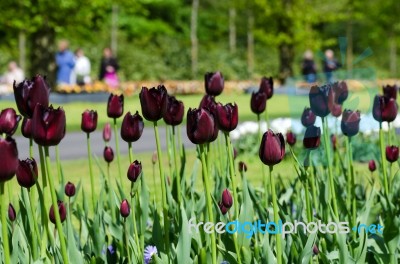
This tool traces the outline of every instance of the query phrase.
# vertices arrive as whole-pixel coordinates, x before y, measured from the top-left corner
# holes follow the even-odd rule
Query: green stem
[[[270,178],[271,188],[273,207],[274,221],[277,225],[279,222],[279,208],[278,208],[276,192],[275,187],[275,180],[273,176],[272,175],[273,168],[271,165],[269,168],[270,174]],[[276,233],[276,254],[277,262],[278,264],[282,264],[282,260],[281,235],[279,232],[277,235]]]
[[[113,191],[110,176],[110,163],[108,163],[107,166],[107,179],[108,189],[109,201],[110,211],[112,218],[113,223],[117,222],[116,221],[116,217],[115,208],[113,201]]]
[[[51,173],[51,166],[49,152],[49,147],[45,145],[45,153],[46,163],[47,175],[49,183],[50,191],[52,202],[53,207],[56,220],[56,226],[58,233],[61,247],[61,251],[63,262],[64,263],[69,263],[66,246],[65,242],[65,238],[62,226],[60,215],[58,208],[58,206],[55,188],[54,186],[54,182]]]
[[[206,199],[208,215],[208,219],[209,223],[214,221],[213,215],[212,204],[212,199],[211,195],[209,178],[208,173],[204,144],[201,144],[200,147],[201,156],[202,170],[203,180],[205,185],[206,193]],[[212,263],[215,264],[217,263],[217,257],[216,244],[215,233],[211,231],[211,241],[212,259]]]
[[[132,142],[128,142],[128,151],[130,164],[133,163],[133,153],[132,146]]]
[[[386,198],[389,199],[389,189],[387,171],[387,166],[385,152],[384,142],[384,138],[382,126],[382,123],[380,123],[379,136],[380,146],[381,156],[382,168],[383,172],[384,188]],[[390,203],[390,201],[388,200],[389,205]]]
[[[312,220],[312,215],[310,199],[309,194],[309,182],[307,176],[305,182],[304,187],[306,203],[306,207],[307,221],[310,223]]]
[[[136,210],[134,196],[135,198],[134,189],[134,184],[132,181],[131,186],[131,197],[132,215],[134,229],[134,233],[135,241],[137,245],[139,253],[139,259],[143,259],[143,257],[141,253],[141,248],[138,235],[137,228],[136,214],[135,213]],[[130,261],[127,263],[131,263]]]
[[[392,145],[391,132],[391,125],[390,124],[392,123],[388,122],[388,145],[391,146]]]
[[[160,176],[160,180],[162,195],[163,212],[164,220],[164,234],[165,246],[166,254],[169,258],[169,245],[170,247],[169,240],[169,217],[168,212],[169,208],[168,208],[166,192],[166,188],[165,183],[166,185],[164,170],[163,172],[162,155],[160,141],[157,123],[157,121],[154,121],[153,126],[154,124],[154,129],[156,141],[157,148],[158,160]]]
[[[95,186],[93,171],[92,164],[92,157],[91,146],[90,137],[90,133],[87,133],[87,148],[89,165],[89,169],[91,186],[91,190],[92,202],[93,212],[95,212],[95,204],[96,206],[95,200],[96,202],[95,195],[94,185]]]
[[[57,174],[59,183],[62,183],[60,184],[64,185],[63,179],[61,173],[61,164],[60,159],[59,148],[57,144],[55,147],[56,163],[57,170],[58,176]]]
[[[8,235],[8,231],[6,215],[7,210],[8,210],[6,198],[4,194],[5,192],[5,182],[0,182],[0,189],[1,209],[1,215],[2,235],[3,249],[4,259],[4,263],[7,264],[11,263],[10,258],[10,252]]]
[[[25,188],[21,188],[25,199],[25,201],[29,202],[30,206],[30,213],[32,217],[33,223],[31,223],[31,227],[30,227],[34,232],[34,234],[32,234],[32,244],[33,260],[36,260],[37,258],[37,252],[38,246],[37,244],[38,240],[41,236],[38,230],[38,226],[36,216],[35,211],[33,207],[33,199],[31,199],[32,193],[30,189],[30,187],[27,191]]]
[[[166,133],[166,143],[167,155],[168,161],[169,175],[171,178],[172,183],[174,179],[173,180],[172,165],[171,149],[170,146],[171,146],[170,127],[168,126],[165,127]]]
[[[29,139],[29,150],[30,158],[33,158],[34,154],[33,156],[33,141],[32,137],[30,138]]]
[[[316,214],[318,214],[318,204],[316,188],[316,183],[315,179],[313,163],[312,164],[311,149],[308,154],[309,155],[310,167],[310,181],[312,193],[312,200],[314,207],[315,212],[316,210]]]
[[[125,246],[123,247],[125,250],[127,254],[128,259],[128,263],[132,263],[131,261],[128,243],[128,238],[126,224],[126,218],[124,218],[123,223],[123,230],[124,234]],[[124,255],[123,253],[122,255]]]
[[[177,149],[176,143],[176,139],[175,126],[172,126],[172,144],[174,160],[175,172],[176,176],[177,190],[177,196],[178,204],[180,205],[182,200],[181,197],[181,182],[180,173],[178,165],[178,161],[176,147]]]
[[[261,163],[261,167],[262,175],[264,186],[264,200],[266,209],[269,206],[268,201],[268,180],[267,176],[265,172],[265,168],[264,164]],[[257,114],[258,130],[258,143],[261,144],[262,134],[261,129],[261,125],[260,114]]]
[[[350,147],[350,138],[348,137],[346,137],[345,144],[346,144],[347,160],[347,174],[346,172],[347,180],[347,185],[346,183],[347,188],[346,193],[347,191],[346,202],[346,206],[350,213],[351,209],[351,191],[353,187],[351,184],[351,167],[350,162],[351,164]],[[349,222],[352,223],[352,216],[353,215],[349,214]]]
[[[115,138],[116,152],[117,156],[118,170],[120,181],[122,184],[122,176],[121,167],[120,156],[119,141],[119,137],[117,125],[117,119],[115,118],[113,119],[114,123],[114,130]]]
[[[351,209],[352,215],[352,219],[353,221],[352,226],[356,226],[357,222],[356,210],[357,210],[356,204],[355,187],[355,179],[353,161],[353,155],[351,142],[351,138],[349,138],[349,153],[350,159],[351,177],[351,184],[352,188],[351,190],[352,204]],[[353,238],[356,239],[356,232],[353,232]]]

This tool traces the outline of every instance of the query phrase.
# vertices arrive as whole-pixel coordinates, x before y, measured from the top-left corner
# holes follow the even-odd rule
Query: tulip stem
[[[165,127],[166,133],[166,144],[167,154],[168,162],[169,174],[171,178],[172,182],[173,181],[172,164],[171,149],[171,142],[170,127],[168,125]]]
[[[95,212],[95,196],[94,185],[95,187],[94,178],[92,164],[92,155],[90,137],[90,133],[87,133],[87,148],[89,165],[89,169],[91,186],[91,190],[92,202],[93,212]]]
[[[306,174],[305,185],[305,189],[304,187],[306,203],[307,209],[306,207],[307,220],[309,224],[312,220],[312,213],[310,200],[309,189],[309,182]]]
[[[37,258],[37,243],[40,236],[40,233],[39,233],[37,221],[35,211],[33,207],[33,202],[31,189],[25,190],[25,188],[22,188],[22,191],[26,201],[29,202],[30,208],[31,209],[29,213],[32,215],[33,222],[31,227],[34,231],[34,235],[32,235],[33,239],[32,240],[33,244],[32,246],[33,256],[33,260],[36,260]]]
[[[279,223],[279,208],[278,208],[276,192],[275,187],[275,180],[273,176],[272,177],[273,166],[269,166],[270,175],[271,189],[273,205],[274,222],[277,224]],[[276,252],[277,262],[278,264],[282,264],[282,260],[281,235],[279,232],[277,235],[276,233]]]
[[[209,223],[214,221],[213,215],[212,204],[212,198],[210,190],[210,185],[207,166],[205,149],[204,148],[204,144],[200,144],[200,153],[201,157],[202,169],[203,180],[205,185],[206,195],[206,199],[208,215],[208,219]],[[212,263],[215,264],[217,263],[217,257],[216,244],[215,233],[211,231],[211,241],[212,259]]]
[[[56,222],[56,226],[59,237],[61,247],[61,251],[63,262],[64,263],[69,263],[66,246],[65,242],[65,238],[62,226],[57,199],[56,193],[53,180],[51,173],[51,166],[49,152],[49,147],[45,145],[45,156],[46,162],[47,176],[49,183],[50,191],[55,218]]]
[[[181,203],[181,184],[180,171],[178,167],[178,161],[176,147],[177,149],[176,142],[176,135],[175,126],[172,126],[172,144],[174,160],[175,170],[176,175],[177,191],[177,199],[179,206]]]
[[[351,141],[351,137],[347,137],[346,141],[346,145],[348,158],[348,179],[347,186],[350,186],[347,191],[348,193],[348,207],[351,212],[351,217],[350,221],[352,226],[356,226],[357,222],[356,215],[356,209],[355,188],[355,180],[354,173],[353,158]],[[357,232],[353,232],[353,238],[355,241]]]
[[[112,218],[113,223],[117,222],[116,221],[116,216],[115,209],[113,203],[113,197],[111,181],[110,176],[110,163],[108,163],[107,166],[107,178],[106,185],[108,186],[108,190],[109,200],[110,211]]]
[[[165,246],[166,254],[169,259],[169,245],[170,247],[169,240],[169,217],[168,212],[169,208],[168,208],[166,192],[166,188],[165,183],[166,185],[165,175],[163,170],[161,146],[160,143],[160,139],[158,130],[157,121],[153,122],[156,141],[157,149],[158,160],[161,184],[163,210],[164,226],[164,232]]]
[[[136,211],[135,201],[134,196],[135,198],[134,187],[134,182],[132,182],[131,185],[131,199],[132,213],[133,225],[134,229],[134,233],[135,241],[137,245],[139,253],[139,259],[143,259],[143,257],[141,253],[141,248],[138,235],[137,228],[137,224],[135,211]],[[131,261],[127,262],[130,263],[130,262]],[[124,221],[125,223],[125,218]]]
[[[132,146],[132,142],[128,142],[128,151],[130,164],[133,163],[133,155]]]
[[[312,193],[312,198],[315,212],[318,214],[318,203],[317,198],[316,185],[314,172],[314,168],[312,164],[311,155],[311,150],[310,152],[310,181]]]
[[[7,204],[5,196],[5,182],[0,182],[0,189],[1,209],[1,216],[2,234],[3,248],[4,258],[5,264],[7,264],[11,263],[10,258],[10,250],[9,245],[7,221],[6,217],[7,207],[8,209]]]
[[[59,149],[58,145],[55,146],[56,162],[58,177],[58,179],[59,183],[64,184],[63,179],[61,173],[61,165],[60,158]]]
[[[265,172],[265,167],[263,163],[261,163],[262,174],[264,186],[264,193],[265,197],[264,198],[265,206],[267,209],[269,205],[268,202],[268,191],[267,193],[268,187],[268,180],[267,176]],[[262,134],[261,129],[261,125],[260,114],[257,114],[258,128],[258,143],[261,144]]]
[[[120,156],[119,141],[119,137],[117,125],[117,119],[115,118],[113,119],[114,127],[115,140],[116,150],[117,156],[118,170],[120,181],[122,184],[122,174],[121,169]]]
[[[33,156],[33,140],[31,136],[29,139],[29,151],[30,157],[32,160]]]
[[[389,194],[389,189],[387,171],[387,166],[385,154],[384,141],[385,141],[384,138],[382,126],[382,124],[380,121],[379,138],[380,144],[381,158],[383,174],[384,185],[384,189],[386,197],[388,199],[388,203],[390,207]]]

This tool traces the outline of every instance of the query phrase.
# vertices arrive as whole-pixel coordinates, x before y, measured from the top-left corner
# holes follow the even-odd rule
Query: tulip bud
[[[7,137],[6,139],[0,137],[0,169],[1,167],[0,174],[0,182],[4,182],[9,180],[15,175],[18,165],[18,152],[17,147],[15,141],[11,137]]]
[[[399,156],[399,147],[395,146],[387,146],[386,149],[386,159],[391,163],[396,162],[398,160]]]
[[[328,98],[329,92],[331,89],[331,85],[329,84],[325,84],[327,85],[319,86],[312,86],[310,90],[309,96],[310,106],[313,113],[318,116],[322,117],[326,117],[330,112],[330,111],[328,104]]]
[[[164,85],[160,85],[156,88],[154,87],[150,89],[143,87],[139,95],[141,106],[143,116],[146,120],[155,122],[162,118],[163,102],[164,98],[167,94],[167,91]]]
[[[155,165],[158,159],[158,156],[157,151],[154,151],[152,157],[152,164]]]
[[[25,117],[24,116],[21,128],[21,132],[24,137],[27,138],[31,138],[32,136],[32,119],[29,119]]]
[[[295,145],[296,141],[296,136],[293,132],[289,131],[290,132],[287,132],[286,136],[286,140],[289,145],[291,146]]]
[[[21,120],[21,116],[16,114],[15,110],[11,108],[6,108],[1,111],[0,116],[0,134],[6,134],[10,136],[14,134],[18,126],[19,121]]]
[[[110,94],[108,101],[107,108],[107,116],[110,118],[118,118],[122,116],[123,115],[124,107],[124,95],[122,94],[118,96],[119,95]]]
[[[347,136],[351,137],[355,135],[359,132],[360,114],[360,111],[353,111],[346,109],[343,113],[341,124],[342,133]]]
[[[319,250],[316,244],[315,246],[314,244],[313,249],[313,255],[318,255],[319,254]]]
[[[265,93],[267,95],[267,99],[270,99],[273,95],[273,81],[272,77],[266,78],[267,77],[263,77],[261,80],[260,86],[259,87],[259,91]]]
[[[268,131],[264,133],[261,143],[259,151],[259,156],[262,162],[266,165],[272,166],[277,164],[281,162],[285,154],[285,143],[283,135],[280,133],[275,134],[272,130],[269,129]]]
[[[252,112],[256,114],[260,114],[264,112],[266,108],[267,98],[267,94],[259,91],[259,92],[252,93],[251,100],[251,108]]]
[[[383,85],[383,93],[385,97],[392,98],[395,100],[397,99],[397,93],[399,89],[397,85],[392,85],[394,86],[389,85],[385,85],[384,87]]]
[[[225,207],[224,206],[222,202],[219,202],[218,205],[222,214],[225,215],[228,211],[229,209]]]
[[[16,217],[16,212],[12,204],[10,202],[9,204],[8,211],[8,215],[9,219],[11,222],[15,221]]]
[[[111,163],[112,162],[114,158],[114,154],[112,148],[108,146],[106,146],[103,153],[104,158],[107,163]]]
[[[130,206],[127,200],[125,198],[121,203],[120,208],[120,212],[121,216],[125,218],[129,216],[130,212]]]
[[[210,113],[215,113],[216,111],[217,103],[216,105],[215,98],[213,96],[206,94],[202,99],[199,106],[199,109],[203,108],[207,109]]]
[[[124,141],[129,142],[134,142],[138,140],[141,136],[143,132],[144,126],[143,120],[141,116],[139,115],[138,111],[133,115],[131,115],[131,112],[126,113],[123,120],[121,127],[121,137]]]
[[[246,172],[247,170],[247,165],[242,161],[240,161],[239,164],[239,172],[244,172],[242,171]]]
[[[382,121],[390,122],[394,121],[397,115],[398,109],[397,103],[396,103],[395,99],[384,96],[375,95],[373,106],[373,111],[372,111],[374,119],[379,122],[384,122]]]
[[[66,217],[66,209],[64,203],[62,201],[58,201],[57,204],[58,204],[58,208],[60,216],[61,223],[63,223],[65,221]],[[54,224],[56,224],[56,219],[53,204],[50,208],[49,217],[50,221]]]
[[[103,130],[103,139],[105,142],[109,142],[111,138],[112,132],[110,123],[106,123]]]
[[[374,172],[376,169],[376,165],[375,160],[370,160],[368,164],[368,167],[371,172]]]
[[[38,104],[35,109],[32,119],[32,134],[34,141],[38,144],[42,146],[53,146],[58,145],[65,136],[66,120],[65,113],[62,108],[54,109],[52,106],[48,107]]]
[[[222,194],[222,204],[228,209],[232,208],[233,202],[232,196],[228,189],[225,189]]]
[[[97,111],[91,110],[85,110],[82,114],[81,129],[83,132],[90,133],[96,130],[98,117]]]
[[[162,106],[163,112],[163,118],[166,124],[174,126],[176,126],[182,123],[184,112],[184,106],[183,102],[178,100],[173,96],[166,95],[165,97],[164,95],[163,108]]]
[[[314,126],[307,127],[304,137],[303,142],[303,146],[307,149],[314,149],[319,147],[320,143],[321,132],[320,128],[313,125]]]
[[[65,194],[69,197],[73,197],[75,195],[76,189],[74,184],[68,181],[68,182],[65,186]]]
[[[25,160],[19,160],[19,164],[16,173],[17,180],[19,184],[21,187],[30,188],[36,183],[38,175],[38,168],[35,159],[32,159],[28,158]]]
[[[209,72],[205,74],[205,89],[207,94],[209,95],[216,96],[222,93],[222,92],[224,88],[224,79],[221,72],[216,71],[218,72],[212,73],[214,72]]]
[[[303,112],[302,114],[301,121],[303,125],[303,126],[308,127],[314,125],[316,119],[316,115],[312,112],[311,108],[307,107],[306,107]]]
[[[128,179],[132,182],[136,182],[137,180],[140,176],[142,172],[142,166],[140,161],[139,163],[136,159],[134,162],[130,164],[127,174]]]
[[[187,134],[192,143],[197,144],[202,144],[210,142],[214,139],[216,133],[215,131],[217,127],[212,114],[209,113],[209,111],[203,108],[201,109],[193,109],[189,108],[187,115]]]
[[[237,103],[233,104],[230,103],[225,105],[225,106],[220,103],[218,103],[216,107],[216,119],[218,127],[221,131],[228,132],[232,131],[233,130],[237,127],[238,121],[238,108],[236,104]]]

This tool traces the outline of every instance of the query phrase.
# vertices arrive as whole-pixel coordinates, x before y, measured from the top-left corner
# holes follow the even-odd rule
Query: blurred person
[[[56,55],[57,75],[57,84],[70,84],[71,78],[71,74],[73,70],[75,63],[75,59],[73,53],[68,49],[69,43],[65,40],[61,40],[59,43],[59,50]]]
[[[117,72],[119,68],[119,66],[117,60],[113,55],[111,49],[108,47],[103,50],[103,56],[101,60],[99,79],[100,80],[104,80],[104,82],[108,84],[110,87],[115,88],[119,85],[119,82]]]
[[[91,69],[91,65],[89,60],[84,54],[83,50],[79,47],[75,52],[75,66],[71,74],[71,83],[74,84],[82,85],[87,84],[91,82],[90,73]]]
[[[334,78],[333,73],[335,71],[342,66],[340,64],[334,57],[334,52],[330,49],[329,49],[325,51],[325,57],[323,63],[323,68],[326,78],[327,82],[330,83],[334,82]]]
[[[15,61],[10,61],[8,65],[8,71],[4,74],[4,78],[3,82],[6,84],[11,85],[15,82],[18,83],[22,82],[24,79],[24,73],[22,69],[20,68],[19,67]]]
[[[303,76],[308,83],[314,83],[316,80],[316,76],[317,70],[316,65],[314,60],[312,51],[311,50],[307,50],[304,54],[301,67]]]

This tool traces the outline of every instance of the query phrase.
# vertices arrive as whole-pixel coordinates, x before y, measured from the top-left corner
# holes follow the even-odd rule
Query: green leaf
[[[188,221],[186,213],[184,208],[182,204],[180,209],[181,211],[182,222],[181,229],[177,246],[177,263],[191,263],[192,261],[190,257],[191,241],[191,235],[188,231]]]

